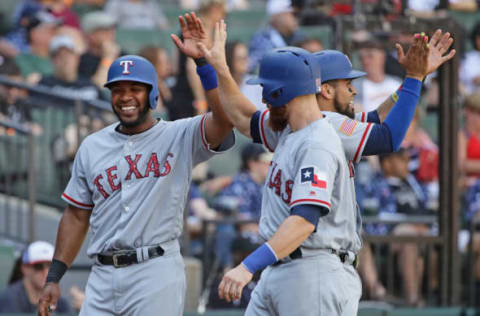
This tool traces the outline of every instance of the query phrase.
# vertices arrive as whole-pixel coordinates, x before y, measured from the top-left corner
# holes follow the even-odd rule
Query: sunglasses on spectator
[[[51,263],[49,262],[44,262],[42,263],[37,263],[30,265],[33,269],[37,271],[41,271],[45,269],[48,269],[50,267]]]

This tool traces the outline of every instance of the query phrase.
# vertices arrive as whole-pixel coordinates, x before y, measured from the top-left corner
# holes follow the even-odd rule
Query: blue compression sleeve
[[[406,78],[399,93],[399,98],[392,109],[387,116],[384,123],[387,125],[391,133],[392,145],[394,151],[398,150],[410,124],[413,119],[417,103],[420,95],[421,85],[422,85],[421,81],[411,78]]]
[[[204,89],[206,91],[217,88],[218,84],[216,72],[214,68],[209,64],[208,64],[198,67],[197,68],[197,73],[200,77],[201,82]]]
[[[375,123],[379,124],[381,123],[379,115],[377,110],[375,110],[367,113],[367,122],[371,123]]]
[[[275,253],[268,243],[264,243],[263,245],[259,247],[252,253],[248,257],[243,260],[242,264],[253,274],[259,270],[263,269],[268,266],[278,261],[278,259]]]
[[[392,140],[392,136],[389,127],[385,124],[374,124],[371,131],[366,143],[363,151],[362,156],[377,155],[386,153],[390,153],[393,151]]]
[[[316,227],[318,223],[320,217],[328,214],[329,210],[326,208],[320,206],[308,204],[303,204],[295,206],[291,209],[291,215],[297,215],[302,217],[306,220],[311,223]]]

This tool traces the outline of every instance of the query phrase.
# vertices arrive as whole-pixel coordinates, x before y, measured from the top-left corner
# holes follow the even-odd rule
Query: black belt
[[[128,266],[134,264],[153,258],[161,256],[164,254],[164,249],[160,246],[156,246],[148,248],[148,259],[138,261],[136,250],[124,250],[116,251],[111,255],[106,255],[98,254],[97,257],[99,262],[104,265],[114,265],[116,268]]]
[[[300,248],[300,247],[296,249],[290,254],[290,255],[285,258],[280,260],[273,264],[273,266],[275,266],[283,264],[291,261],[297,259],[302,258],[302,252]],[[333,254],[337,255],[340,259],[342,263],[344,263],[349,259],[349,255],[348,252],[344,252],[333,249],[327,249]],[[356,268],[358,264],[358,257],[359,256],[355,255],[355,258],[352,264]]]

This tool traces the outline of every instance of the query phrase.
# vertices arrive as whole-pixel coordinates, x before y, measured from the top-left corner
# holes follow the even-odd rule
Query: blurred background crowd
[[[458,27],[453,35],[457,49],[458,81],[458,106],[462,111],[457,148],[451,148],[458,156],[461,213],[458,249],[464,254],[470,245],[476,259],[480,254],[480,235],[469,229],[480,217],[480,62],[480,0],[385,1],[375,0],[180,0],[1,0],[0,7],[0,147],[19,137],[22,126],[30,128],[36,140],[36,203],[62,210],[60,195],[69,178],[70,167],[81,139],[117,120],[110,110],[109,93],[104,87],[108,68],[114,59],[128,53],[141,55],[153,63],[157,70],[161,100],[155,115],[168,121],[208,112],[208,105],[193,61],[178,52],[169,38],[170,33],[179,34],[178,15],[194,9],[211,37],[216,21],[226,18],[229,38],[226,48],[227,63],[235,80],[243,92],[260,110],[264,109],[260,86],[245,86],[245,81],[257,71],[260,59],[269,49],[285,46],[298,46],[314,52],[324,49],[341,49],[350,56],[354,65],[368,74],[353,82],[357,91],[355,106],[358,111],[372,111],[400,87],[405,73],[396,59],[395,42],[408,46],[415,32],[427,31],[415,27],[415,21],[453,19]],[[237,148],[224,156],[196,167],[185,212],[184,254],[200,260],[203,272],[200,301],[209,308],[245,308],[255,283],[250,284],[239,302],[227,303],[218,299],[215,289],[223,270],[234,266],[259,244],[258,230],[262,193],[272,155],[262,146],[250,144],[241,136]],[[440,87],[438,74],[434,73],[425,80],[420,104],[400,151],[377,158],[363,159],[356,167],[355,180],[358,204],[365,218],[364,236],[434,236],[438,234],[439,178],[439,157],[438,108]],[[430,304],[425,293],[438,293],[438,252],[414,242],[393,244],[389,249],[369,243],[367,238],[361,254],[359,270],[364,284],[363,299],[381,301],[399,305],[422,306]],[[17,173],[0,173],[0,193],[20,191],[27,166],[15,162]],[[32,265],[24,254],[18,257],[16,273],[23,272],[24,277],[45,272],[45,265]],[[14,152],[1,149],[0,166],[10,169],[16,156],[27,150],[20,139]],[[394,278],[399,286],[387,288],[387,273],[383,266],[394,257]],[[75,287],[69,301],[80,307],[82,292]],[[396,29],[391,26],[398,19],[410,20],[411,28]],[[480,290],[480,259],[472,271],[477,285]],[[379,30],[367,27],[368,16],[381,21]],[[356,28],[344,29],[342,19],[351,17]],[[29,295],[31,304],[35,304],[35,295]],[[4,296],[0,296],[0,305],[5,303]],[[19,278],[9,278],[13,285]]]

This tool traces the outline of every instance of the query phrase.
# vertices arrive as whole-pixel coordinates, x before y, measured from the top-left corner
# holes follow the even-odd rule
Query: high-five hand
[[[453,48],[446,56],[445,54],[449,49],[454,41],[449,32],[444,33],[439,29],[435,31],[432,37],[428,43],[429,52],[427,62],[426,75],[427,75],[435,71],[444,63],[453,58],[456,52]],[[401,45],[397,43],[396,45],[398,56],[398,61],[406,70],[407,66],[406,64],[408,60],[406,56]]]
[[[414,78],[422,81],[427,74],[428,66],[428,60],[430,48],[428,44],[428,37],[424,33],[420,34],[414,34],[414,41],[405,55],[401,46],[396,46],[399,54],[399,61],[404,67],[406,72],[406,76]]]
[[[226,25],[223,19],[222,21],[216,23],[215,28],[214,34],[213,45],[211,49],[207,48],[204,42],[198,42],[198,46],[201,50],[207,61],[210,64],[218,71],[227,66],[225,50],[225,46],[227,38]]]
[[[208,43],[208,38],[207,34],[204,29],[203,24],[200,19],[196,16],[194,12],[191,12],[191,14],[186,13],[184,16],[179,16],[179,21],[183,38],[183,43],[177,35],[173,34],[170,35],[172,39],[181,52],[183,52],[185,55],[195,59],[200,58],[205,56],[202,51],[197,44],[201,43],[206,46]]]

